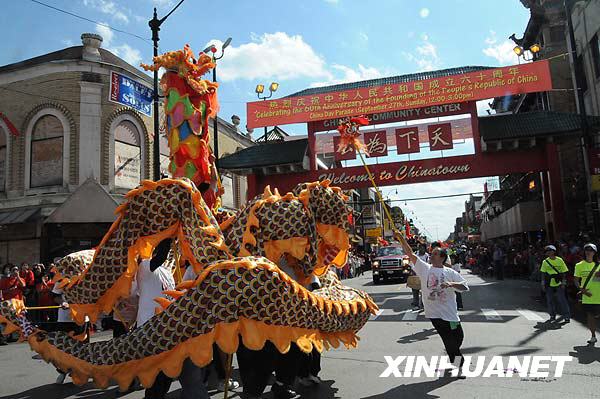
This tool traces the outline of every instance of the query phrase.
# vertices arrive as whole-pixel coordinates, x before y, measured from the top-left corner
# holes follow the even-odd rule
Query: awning
[[[0,212],[0,225],[5,224],[14,224],[37,221],[40,217],[40,208],[26,208],[22,209],[18,209],[4,212]]]

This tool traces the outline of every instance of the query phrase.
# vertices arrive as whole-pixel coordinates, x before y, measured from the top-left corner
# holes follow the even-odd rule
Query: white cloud
[[[461,216],[464,209],[464,203],[468,200],[469,196],[461,196],[457,197],[440,198],[407,202],[406,206],[404,202],[393,202],[393,205],[400,206],[403,210],[430,239],[436,239],[439,234],[439,239],[444,240],[448,237],[449,233],[454,230],[455,219]],[[483,185],[487,178],[444,181],[387,187],[383,190],[386,194],[392,190],[398,189],[398,194],[386,195],[392,199],[406,199],[478,192],[483,192]],[[428,231],[422,230],[423,225]]]
[[[127,44],[123,44],[121,45],[112,47],[108,50],[112,52],[123,59],[128,63],[134,66],[138,67],[142,59],[141,52],[137,49],[133,48]]]
[[[332,72],[330,77],[327,81],[315,82],[310,85],[312,87],[317,87],[338,84],[380,78],[391,73],[385,73],[374,67],[366,67],[361,64],[360,63],[356,69],[343,65],[337,64],[333,64],[331,67]]]
[[[482,50],[485,55],[489,57],[495,58],[499,64],[504,65],[508,65],[517,64],[519,60],[518,56],[514,53],[513,49],[515,46],[514,42],[507,39],[499,43],[496,36],[496,32],[490,30],[490,35],[485,40],[485,44],[488,46]]]
[[[422,8],[419,13],[420,17],[423,18],[427,18],[429,16],[430,12],[431,11],[427,8]]]
[[[114,20],[119,21],[125,24],[129,22],[129,18],[126,14],[130,14],[129,10],[121,7],[114,2],[110,0],[83,0],[84,5],[91,8],[104,14],[110,15]]]
[[[404,52],[405,58],[417,65],[419,72],[439,69],[441,65],[441,61],[438,55],[436,46],[429,41],[429,35],[421,34],[422,43],[415,48],[415,51],[410,53]]]
[[[174,5],[174,1],[172,0],[152,0],[152,2],[155,6],[160,7],[165,7],[169,6]]]
[[[138,67],[142,59],[141,53],[138,49],[134,48],[129,45],[125,43],[120,45],[113,45],[114,33],[111,29],[103,25],[97,24],[96,27],[96,32],[103,37],[103,42],[102,44],[105,49],[120,57],[130,64]]]
[[[360,39],[364,42],[368,42],[369,38],[369,37],[365,32],[361,31],[360,30],[359,35]]]
[[[96,24],[96,31],[103,39],[103,47],[108,48],[111,44],[114,36],[114,32],[111,29],[104,25]]]
[[[69,47],[74,46],[74,42],[70,39],[65,39],[61,41],[65,46]]]
[[[225,56],[219,63],[219,78],[225,81],[240,79],[254,80],[259,78],[264,79],[272,78],[281,80],[305,77],[313,78],[330,77],[324,58],[316,53],[311,46],[307,44],[299,34],[291,36],[283,32],[267,33],[261,35],[251,34],[252,42],[243,44],[238,47],[231,45],[225,50]],[[222,42],[217,40],[211,40],[207,45],[214,44],[217,48],[221,48]]]

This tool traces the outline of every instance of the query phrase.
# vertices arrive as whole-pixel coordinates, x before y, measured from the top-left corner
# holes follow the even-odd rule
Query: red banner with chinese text
[[[370,114],[442,104],[473,101],[496,97],[533,92],[540,92],[552,89],[552,85],[548,60],[543,60],[530,63],[486,70],[438,78],[334,92],[325,93],[308,96],[288,97],[280,99],[247,103],[247,124],[249,128],[307,122],[365,114]]]

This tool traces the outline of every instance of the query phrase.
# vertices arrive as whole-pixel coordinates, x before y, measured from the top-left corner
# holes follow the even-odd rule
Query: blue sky
[[[233,40],[219,64],[221,117],[228,120],[232,114],[240,115],[245,126],[245,103],[256,99],[254,92],[255,84],[276,81],[280,84],[276,97],[287,95],[308,87],[467,65],[506,65],[518,63],[511,50],[513,46],[506,38],[513,32],[521,37],[529,17],[529,11],[517,0],[490,1],[472,0],[378,0],[370,1],[348,0],[263,1],[259,0],[219,1],[188,0],[162,25],[160,47],[162,51],[178,49],[188,42],[197,53],[209,43],[218,43],[231,36]],[[8,64],[73,45],[79,45],[81,32],[98,32],[105,38],[104,46],[133,64],[151,61],[152,48],[149,42],[53,11],[28,0],[4,2],[0,20],[0,65]],[[149,39],[150,35],[147,23],[155,5],[161,17],[170,10],[176,0],[41,0],[49,4]],[[431,232],[437,224],[440,238],[445,238],[462,210],[464,197],[437,203],[433,201],[418,201],[410,205]],[[465,181],[399,187],[399,198],[405,198],[482,190],[482,178]],[[295,134],[306,133],[303,125],[283,127]]]

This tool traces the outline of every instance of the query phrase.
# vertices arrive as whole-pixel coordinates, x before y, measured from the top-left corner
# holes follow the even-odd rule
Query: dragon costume
[[[129,297],[132,282],[137,272],[139,258],[150,258],[154,249],[164,239],[175,238],[177,254],[199,275],[194,281],[182,281],[174,291],[165,291],[170,299],[158,298],[157,314],[143,325],[122,336],[107,341],[86,343],[69,333],[41,331],[27,320],[23,302],[16,300],[0,302],[0,322],[6,325],[4,333],[19,331],[34,351],[60,369],[70,372],[75,384],[85,384],[90,377],[98,387],[105,387],[114,379],[124,391],[137,376],[145,387],[150,387],[160,370],[170,377],[178,376],[187,357],[200,367],[211,362],[213,342],[227,353],[235,353],[240,337],[247,348],[259,351],[268,339],[282,354],[288,351],[293,341],[307,354],[315,347],[319,350],[342,343],[348,347],[357,346],[357,334],[377,307],[366,293],[342,285],[333,272],[327,270],[330,265],[342,266],[347,259],[349,222],[347,200],[339,188],[329,187],[328,182],[302,184],[283,196],[268,188],[234,215],[216,211],[209,200],[209,206],[195,184],[212,183],[216,173],[208,145],[207,118],[216,112],[216,85],[199,78],[213,64],[202,53],[197,61],[187,46],[184,50],[157,57],[153,68],[160,64],[169,68],[163,79],[171,156],[171,170],[178,179],[164,179],[157,182],[146,181],[126,195],[125,202],[116,209],[117,218],[96,249],[74,253],[57,262],[55,278],[63,289],[63,298],[69,303],[73,319],[81,325],[88,317],[92,322],[118,308],[121,300]],[[289,260],[296,273],[297,282],[276,266],[283,255]],[[314,275],[320,275],[322,287],[310,293],[302,284]]]
[[[109,313],[119,300],[128,296],[131,282],[135,276],[138,257],[148,257],[156,244],[166,237],[177,237],[182,256],[198,274],[196,281],[183,281],[176,291],[168,292],[175,300],[159,300],[163,310],[143,325],[118,338],[103,342],[85,343],[66,333],[40,331],[26,320],[22,301],[13,300],[0,303],[0,321],[6,325],[6,333],[20,331],[33,349],[62,370],[70,370],[74,383],[83,384],[92,378],[97,386],[105,387],[114,379],[125,390],[136,376],[144,386],[150,386],[159,371],[173,377],[179,375],[183,360],[189,357],[200,367],[211,362],[213,342],[227,353],[236,352],[240,337],[249,349],[260,349],[268,339],[282,352],[286,352],[293,341],[304,351],[343,344],[351,348],[357,344],[356,334],[377,307],[365,293],[345,287],[329,273],[323,277],[324,284],[321,289],[310,292],[279,269],[276,264],[263,257],[249,256],[233,257],[219,226],[193,183],[187,180],[164,179],[158,182],[145,181],[142,186],[127,195],[127,201],[119,207],[119,216],[95,252],[90,265],[81,273],[64,276],[64,297],[70,303],[73,319],[80,323],[88,316],[93,322],[101,312]],[[318,207],[329,201],[343,201],[343,197],[333,189],[318,183],[300,191],[305,200],[290,193],[283,197],[267,192],[244,209],[229,224],[232,248],[235,244],[235,227],[245,225],[244,233],[251,232],[255,242],[241,234],[247,250],[272,252],[271,246],[300,258],[300,253],[267,237],[281,226],[275,219],[260,219],[255,216],[302,204],[313,219],[320,243],[330,249],[345,241],[339,227],[347,223],[346,211],[336,212],[342,219],[335,221],[332,213]],[[289,228],[289,242],[295,243],[293,235],[310,231],[311,219],[297,218],[296,228]],[[316,263],[298,263],[304,275],[327,271]],[[306,245],[301,260],[305,260],[312,250]],[[332,231],[341,232],[334,241]],[[244,252],[239,246],[233,252]]]

